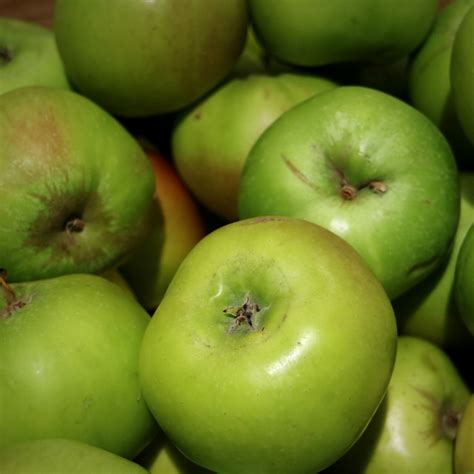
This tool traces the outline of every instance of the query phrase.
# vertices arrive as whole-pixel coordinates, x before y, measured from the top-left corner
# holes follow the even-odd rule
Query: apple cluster
[[[47,24],[3,14],[0,4],[0,432],[0,472],[7,474],[121,473],[326,474],[474,474],[474,34],[474,0],[277,0],[49,0],[51,15]]]

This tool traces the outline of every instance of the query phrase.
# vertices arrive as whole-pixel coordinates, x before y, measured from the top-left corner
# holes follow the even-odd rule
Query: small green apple
[[[474,216],[470,227],[464,238],[457,258],[455,275],[454,290],[456,305],[463,320],[472,335],[474,335]]]
[[[125,116],[145,116],[172,112],[188,105],[210,90],[231,71],[243,48],[246,36],[248,21],[246,0],[163,0],[159,1],[139,0],[96,0],[91,3],[87,0],[57,0],[55,4],[54,25],[58,48],[71,81],[81,92],[115,114]]]
[[[100,448],[75,440],[57,438],[26,441],[0,448],[0,471],[4,474],[137,474],[146,474],[148,471],[136,463]]]
[[[58,52],[53,31],[37,24],[17,19],[6,17],[0,17],[0,94],[16,88],[25,86],[38,85],[71,89],[65,73],[63,64]]]
[[[8,285],[0,279],[0,393],[0,447],[27,440],[50,438],[69,438],[85,442],[128,458],[135,456],[154,438],[157,426],[142,396],[138,376],[138,357],[143,335],[150,319],[145,310],[124,289],[102,277],[88,274],[73,274],[54,278]]]
[[[241,78],[235,78],[225,83],[196,105],[180,119],[172,133],[172,150],[174,162],[182,178],[195,197],[209,210],[229,221],[238,220],[238,198],[240,174],[250,149],[265,129],[269,126],[283,113],[295,105],[315,95],[336,87],[335,83],[323,77],[291,73],[285,73],[272,76],[265,74],[254,74]]]
[[[57,276],[66,273],[99,273],[108,267],[118,265],[135,247],[146,234],[155,186],[154,176],[150,163],[137,141],[109,114],[88,99],[72,91],[37,86],[16,89],[0,96],[0,185],[3,195],[0,210],[0,265],[8,269],[10,281],[26,281]]]
[[[229,473],[295,473],[317,472],[331,464],[347,450],[361,434],[384,396],[393,368],[397,340],[395,319],[390,302],[380,283],[352,247],[336,235],[319,226],[303,220],[280,217],[261,217],[227,224],[211,232],[198,243],[184,259],[146,330],[140,355],[139,372],[144,397],[159,424],[174,445],[193,462],[213,471]]]
[[[265,49],[278,58],[289,63],[304,66],[313,66],[350,61],[386,61],[398,59],[413,51],[420,43],[428,32],[437,10],[437,0],[419,0],[415,2],[411,0],[360,0],[356,2],[348,2],[344,0],[279,0],[277,9],[273,0],[249,0],[249,6],[251,21],[258,37]]]
[[[360,439],[345,456],[338,461],[328,472],[334,473],[389,474],[448,474],[453,473],[453,463],[454,441],[459,422],[470,395],[468,388],[448,355],[437,346],[420,338],[403,336],[399,338],[395,366],[385,399]]]
[[[457,167],[449,144],[436,126],[420,112],[397,98],[377,90],[355,86],[342,86],[311,98],[287,111],[261,135],[249,153],[240,179],[239,202],[240,218],[262,215],[285,215],[306,219],[321,225],[342,237],[358,251],[381,282],[392,300],[414,286],[441,264],[448,252],[458,224],[460,201]]]

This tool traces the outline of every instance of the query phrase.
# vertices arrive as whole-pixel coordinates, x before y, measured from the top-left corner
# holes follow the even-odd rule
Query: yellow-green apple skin
[[[65,72],[64,67],[57,48],[54,35],[52,31],[38,24],[8,17],[0,17],[0,95],[13,89],[25,86],[38,85],[70,89],[70,85]]]
[[[146,234],[155,188],[153,171],[148,159],[137,141],[108,113],[86,98],[74,92],[53,88],[35,86],[16,89],[0,96],[0,187],[4,191],[0,210],[0,265],[8,270],[10,281],[26,281],[57,276],[68,273],[98,273],[123,261]]]
[[[461,125],[469,140],[474,144],[474,37],[474,4],[465,15],[456,33],[453,45],[450,73],[455,109]]]
[[[173,158],[180,175],[193,194],[207,209],[229,221],[238,220],[238,198],[240,174],[250,149],[265,129],[269,126],[282,114],[293,106],[317,94],[337,87],[333,81],[317,76],[289,73],[274,75],[254,74],[241,78],[235,78],[225,83],[190,110],[178,123],[172,132],[172,148]]]
[[[471,224],[462,242],[456,262],[454,290],[456,305],[463,321],[470,332],[474,337],[474,216],[471,220]]]
[[[187,106],[210,90],[229,73],[239,57],[245,43],[248,21],[247,4],[245,0],[97,0],[91,3],[87,0],[59,0],[55,2],[54,19],[54,29],[60,54],[69,78],[79,91],[116,115],[127,116],[146,116],[172,112]]]
[[[456,350],[474,347],[474,339],[469,333],[462,320],[455,301],[455,270],[461,245],[471,224],[474,220],[474,173],[463,170],[460,174],[461,198],[460,217],[452,248],[446,261],[428,277],[409,291],[393,302],[398,325],[399,334],[405,334],[425,338],[447,350],[457,349]]]
[[[472,162],[474,151],[473,147],[465,135],[461,127],[454,107],[450,73],[452,49],[457,30],[465,15],[474,4],[474,0],[456,0],[439,11],[430,33],[412,59],[409,69],[409,80],[410,102],[418,109],[430,118],[445,134],[453,148],[459,161]]]
[[[56,438],[58,439],[45,439],[26,441],[0,448],[0,471],[4,474],[147,474],[147,470],[136,463],[105,450],[76,440]]]
[[[184,259],[148,327],[142,343],[139,371],[144,397],[160,426],[173,444],[194,463],[216,472],[300,473],[317,472],[331,464],[347,450],[361,434],[383,398],[393,369],[397,341],[395,320],[390,301],[379,282],[351,246],[330,231],[304,220],[267,216],[226,224],[206,235]]]
[[[160,302],[173,276],[181,262],[187,254],[206,233],[206,227],[199,208],[172,164],[162,155],[158,152],[149,150],[147,154],[154,170],[156,185],[155,200],[160,211],[156,213],[156,218],[146,238],[120,269],[140,302],[149,311],[154,311]]]
[[[0,413],[0,447],[23,441],[48,438],[67,438],[85,442],[128,458],[135,457],[153,438],[158,428],[142,396],[138,376],[138,359],[142,338],[150,318],[141,305],[119,286],[101,277],[89,274],[74,274],[30,282],[11,284],[14,297],[2,287],[0,297]]]
[[[329,473],[380,474],[453,474],[454,441],[458,424],[470,395],[469,390],[454,364],[445,352],[437,346],[426,340],[409,336],[401,336],[399,339],[395,366],[386,396],[361,438],[344,457],[332,466]]]
[[[293,107],[278,118],[259,138],[249,153],[241,175],[239,193],[239,216],[243,218],[265,215],[285,215],[305,219],[323,226],[343,238],[357,250],[383,285],[391,299],[399,296],[431,273],[446,258],[458,224],[460,203],[460,194],[456,162],[447,140],[430,120],[410,105],[381,91],[359,86],[342,86],[315,96]]]
[[[454,460],[455,474],[469,474],[474,472],[474,394],[471,394],[469,401],[463,413],[457,430],[455,442],[454,455]]]
[[[279,0],[277,9],[273,0],[249,0],[249,8],[251,21],[257,35],[265,49],[278,58],[288,63],[304,66],[317,66],[342,62],[373,61],[379,62],[398,59],[413,51],[421,42],[431,27],[437,8],[437,0],[421,0],[414,2],[410,0],[386,0],[382,2],[375,0],[364,0],[360,2],[348,2],[344,0]]]

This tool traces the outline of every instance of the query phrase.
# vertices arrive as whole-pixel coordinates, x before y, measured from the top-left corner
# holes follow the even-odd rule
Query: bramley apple
[[[388,474],[448,474],[453,473],[453,462],[454,442],[459,421],[468,402],[470,394],[469,390],[452,361],[439,347],[420,338],[401,336],[398,342],[396,361],[393,373],[385,399],[362,436],[349,452],[330,469],[329,473]]]
[[[362,433],[383,397],[393,368],[397,341],[395,320],[390,301],[379,282],[354,249],[333,233],[307,221],[281,217],[261,217],[227,224],[208,234],[192,249],[179,268],[145,333],[140,356],[139,373],[144,397],[156,419],[173,444],[195,463],[213,471],[231,473],[237,472],[282,473],[317,472],[332,463],[346,451]]]
[[[71,81],[81,92],[115,114],[126,116],[143,116],[175,111],[188,105],[213,87],[229,73],[240,54],[244,45],[248,24],[246,0],[163,0],[159,1],[139,0],[97,0],[91,3],[87,0],[57,0],[55,4],[54,28],[60,53]]]
[[[138,357],[143,335],[150,318],[144,309],[125,290],[101,277],[88,274],[73,274],[54,278],[8,285],[2,277],[0,281],[0,404],[0,447],[22,441],[45,438],[69,438],[85,442],[129,458],[138,454],[153,438],[158,428],[141,394],[138,376]]]
[[[26,441],[0,448],[0,471],[4,474],[123,474],[147,474],[148,471],[136,463],[102,449],[76,440],[60,439],[46,439]]]
[[[348,2],[344,0],[333,0],[329,2],[321,0],[279,0],[277,9],[273,0],[249,0],[249,7],[251,22],[261,43],[272,54],[288,63],[306,66],[313,66],[350,61],[383,61],[399,59],[414,50],[426,35],[433,21],[437,8],[437,0],[419,0],[415,2],[411,0],[386,0],[382,2],[378,0],[364,0],[356,2]]]
[[[26,87],[13,90],[0,96],[0,185],[3,195],[0,211],[0,266],[8,269],[10,281],[23,281],[81,272],[98,273],[121,262],[147,233],[149,214],[155,188],[154,175],[148,159],[136,140],[110,115],[88,99],[74,92],[44,87]]]
[[[307,219],[323,226],[342,237],[358,251],[381,282],[392,300],[430,274],[446,258],[458,223],[460,202],[458,176],[455,160],[446,139],[431,121],[414,108],[398,99],[382,92],[364,87],[344,86],[315,96],[287,111],[262,134],[250,151],[241,176],[239,196],[240,218],[262,215],[284,215]]]
[[[71,89],[65,73],[63,64],[58,52],[54,35],[50,30],[37,24],[7,17],[0,17],[0,94],[22,86],[39,85]]]
[[[240,175],[249,151],[261,133],[283,113],[293,106],[314,95],[337,87],[334,82],[319,76],[286,73],[273,76],[262,74],[254,74],[228,81],[196,105],[179,120],[172,133],[172,148],[173,158],[180,175],[193,194],[207,209],[229,221],[238,220],[238,196]]]

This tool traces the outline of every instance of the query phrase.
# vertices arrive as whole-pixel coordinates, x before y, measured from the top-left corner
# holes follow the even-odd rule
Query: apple
[[[474,173],[464,171],[460,173],[461,198],[460,217],[452,248],[445,262],[423,281],[394,301],[393,305],[397,319],[399,333],[425,338],[447,350],[460,350],[474,346],[474,340],[463,323],[455,302],[454,291],[455,270],[460,247],[469,228],[474,219]]]
[[[119,269],[132,288],[139,301],[148,311],[153,312],[160,302],[173,276],[184,257],[205,234],[206,230],[204,220],[197,205],[171,163],[157,151],[149,149],[147,153],[153,167],[156,183],[155,199],[158,209],[152,227],[144,241]]]
[[[446,139],[432,122],[411,106],[383,92],[359,86],[343,86],[313,97],[287,111],[262,134],[249,153],[240,179],[239,210],[241,218],[263,215],[286,215],[309,220],[323,226],[342,237],[358,251],[383,285],[391,299],[397,297],[431,273],[446,258],[458,223],[460,202],[458,176],[455,160]]]
[[[150,319],[145,310],[124,289],[100,276],[88,274],[72,274],[54,278],[8,285],[2,276],[0,280],[0,358],[2,362],[0,370],[0,447],[23,441],[47,438],[69,438],[85,442],[128,458],[134,457],[152,440],[157,430],[156,422],[149,411],[141,392],[138,376],[138,358],[143,335]]]
[[[238,219],[238,198],[240,174],[248,154],[258,137],[283,113],[295,105],[314,95],[337,87],[334,82],[322,77],[291,73],[285,73],[273,76],[265,74],[254,74],[228,81],[192,108],[178,122],[172,133],[171,139],[173,160],[181,177],[198,201],[212,212],[222,217],[227,221],[234,221]]]
[[[57,438],[59,439],[46,439],[26,441],[0,448],[0,471],[4,474],[66,474],[146,474],[148,471],[136,463],[100,448],[75,440]]]
[[[427,38],[414,56],[409,67],[409,78],[410,102],[418,109],[430,118],[436,125],[440,127],[452,146],[458,160],[468,163],[472,160],[473,147],[465,135],[460,125],[454,107],[450,75],[450,69],[452,50],[455,36],[460,24],[470,7],[474,5],[474,0],[457,0],[439,11],[432,28]]]
[[[393,369],[397,340],[395,319],[390,301],[380,283],[352,247],[336,235],[315,224],[299,219],[265,216],[224,225],[205,236],[184,259],[146,330],[140,351],[139,375],[144,397],[155,418],[172,443],[193,462],[212,471],[230,473],[284,473],[317,472],[331,464],[347,450],[361,434],[383,398]]]
[[[53,31],[34,23],[8,17],[0,17],[0,94],[22,86],[39,85],[71,89],[65,73],[63,64],[58,52]]]
[[[146,235],[155,186],[154,175],[148,159],[138,143],[113,117],[91,101],[74,92],[53,88],[35,86],[16,89],[0,96],[0,185],[3,195],[0,210],[0,244],[1,266],[8,269],[10,281],[24,281],[57,276],[67,273],[98,273],[123,261]]]
[[[474,444],[474,394],[471,394],[470,398],[460,420],[456,435],[454,451],[454,458],[455,474],[468,474],[474,471],[474,452],[473,448]]]
[[[454,290],[454,294],[456,305],[463,320],[472,335],[474,335],[474,215],[471,220],[471,224],[463,240],[457,257],[455,273]]]
[[[462,21],[457,31],[452,48],[452,57],[450,71],[450,76],[455,109],[461,125],[469,140],[474,144],[474,87],[472,79],[472,73],[474,66],[474,5],[472,5],[469,10],[464,16]]]
[[[385,62],[401,58],[415,49],[421,42],[429,31],[437,10],[437,0],[400,1],[396,0],[361,0],[357,2],[349,2],[342,0],[323,1],[319,0],[280,0],[276,9],[273,0],[249,0],[250,17],[258,39],[269,52],[281,60],[293,64],[304,66],[317,66],[334,63],[365,61]]]
[[[342,459],[329,469],[329,473],[398,474],[418,474],[422,473],[439,474],[453,473],[453,462],[454,442],[459,421],[471,394],[449,356],[437,346],[423,339],[407,336],[399,337],[395,366],[385,399],[360,439]]]
[[[188,105],[210,90],[230,72],[242,51],[246,37],[248,21],[247,4],[245,0],[164,0],[160,1],[138,0],[96,0],[92,4],[86,0],[56,0],[54,15],[54,27],[59,51],[70,79],[79,91],[116,115],[127,116],[147,116],[175,111]]]

